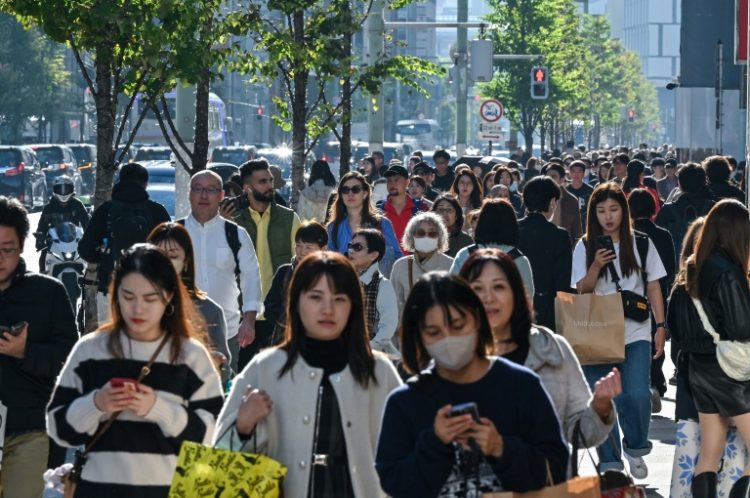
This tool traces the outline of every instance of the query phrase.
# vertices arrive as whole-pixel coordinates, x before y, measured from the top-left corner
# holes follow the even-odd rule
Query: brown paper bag
[[[619,293],[601,296],[593,294],[574,294],[558,292],[555,302],[556,331],[567,339],[582,365],[587,365],[611,363],[619,363],[624,360],[625,348],[625,321],[621,297]]]
[[[595,476],[590,477],[576,477],[572,478],[566,482],[553,486],[546,487],[536,491],[525,492],[521,493],[517,492],[503,492],[483,493],[481,498],[601,498],[599,477]]]

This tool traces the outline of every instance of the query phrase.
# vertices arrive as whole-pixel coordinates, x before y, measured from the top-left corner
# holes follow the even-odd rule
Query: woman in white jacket
[[[337,182],[330,169],[328,162],[321,159],[314,162],[311,168],[307,187],[300,191],[299,199],[297,209],[297,213],[302,221],[307,221],[315,220],[325,224],[326,216],[326,212],[330,195],[335,190]]]
[[[216,433],[218,446],[238,450],[243,444],[279,461],[290,469],[283,482],[284,495],[289,497],[330,498],[343,496],[359,498],[384,497],[374,467],[374,457],[381,417],[388,394],[401,383],[396,372],[386,356],[372,352],[366,339],[363,301],[356,272],[343,255],[330,252],[317,252],[302,259],[291,280],[285,340],[280,346],[264,350],[252,360],[235,380],[231,393],[219,417]]]

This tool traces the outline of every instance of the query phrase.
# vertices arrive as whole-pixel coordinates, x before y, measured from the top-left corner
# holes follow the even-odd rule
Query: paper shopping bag
[[[558,292],[555,301],[556,331],[567,339],[582,365],[613,363],[619,363],[624,360],[625,350],[625,321],[621,297],[619,293],[607,295],[583,294],[574,294]]]
[[[526,492],[504,492],[483,493],[481,498],[601,498],[599,478],[595,476],[589,477],[576,477],[572,478],[566,482],[556,485],[546,487],[539,490]]]

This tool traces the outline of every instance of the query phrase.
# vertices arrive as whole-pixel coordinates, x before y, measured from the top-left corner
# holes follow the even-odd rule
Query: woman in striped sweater
[[[181,443],[186,440],[209,443],[213,435],[215,420],[223,402],[219,377],[195,325],[189,322],[191,301],[167,256],[151,244],[138,244],[126,251],[116,266],[109,291],[111,320],[96,333],[85,336],[78,342],[69,356],[55,387],[47,412],[47,422],[49,435],[60,444],[71,447],[86,446],[101,426],[115,413],[119,414],[113,424],[91,448],[74,497],[163,498],[167,496]],[[138,383],[134,380],[154,355],[155,359],[149,373]]]

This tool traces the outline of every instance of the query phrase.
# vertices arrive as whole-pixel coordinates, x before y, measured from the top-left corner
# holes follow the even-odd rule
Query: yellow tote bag
[[[272,458],[258,454],[241,452],[205,446],[196,442],[184,441],[181,447],[177,464],[169,492],[168,498],[236,498],[240,496],[251,498],[280,498],[282,494],[282,481],[287,472],[286,467]]]

